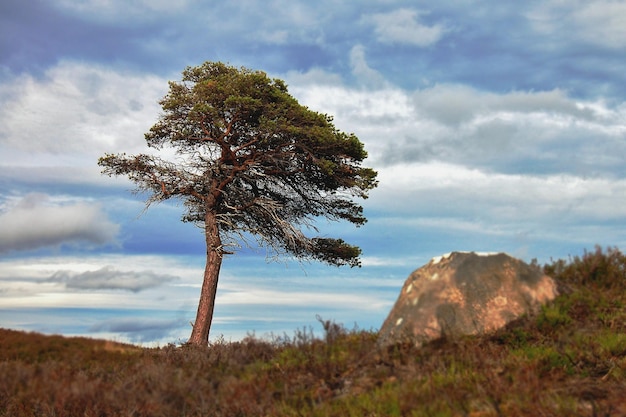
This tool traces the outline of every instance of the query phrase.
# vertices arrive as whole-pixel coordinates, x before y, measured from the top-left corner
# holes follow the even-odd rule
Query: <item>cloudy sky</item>
[[[311,326],[317,334],[323,333],[315,315],[342,323],[348,328],[379,329],[408,274],[434,256],[456,250],[506,252],[527,261],[537,258],[541,263],[578,254],[597,245],[625,247],[626,236],[626,2],[605,0],[475,1],[341,1],[59,0],[3,0],[0,4],[0,327],[128,341],[146,345],[184,342],[191,331],[204,267],[203,239],[199,229],[179,221],[183,209],[174,202],[144,209],[143,196],[131,194],[132,183],[102,176],[95,161],[106,152],[140,153],[146,148],[143,135],[159,116],[158,100],[166,93],[168,80],[178,80],[183,68],[213,60],[260,70],[286,81],[293,96],[314,110],[334,115],[337,128],[358,135],[371,155],[365,163],[379,171],[380,185],[363,204],[369,223],[358,229],[342,224],[321,224],[322,231],[363,247],[363,268],[339,269],[318,264],[268,263],[264,249],[248,249],[224,260],[211,339],[237,340],[249,333],[278,335]]]

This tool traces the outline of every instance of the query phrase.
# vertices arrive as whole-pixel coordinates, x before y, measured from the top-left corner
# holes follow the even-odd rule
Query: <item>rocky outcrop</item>
[[[427,264],[413,272],[406,281],[398,299],[379,332],[379,341],[383,345],[409,341],[418,345],[445,336],[454,337],[492,332],[524,314],[535,312],[543,304],[555,298],[557,294],[557,284],[538,269],[506,254],[483,254],[471,252],[454,252],[434,258]]]

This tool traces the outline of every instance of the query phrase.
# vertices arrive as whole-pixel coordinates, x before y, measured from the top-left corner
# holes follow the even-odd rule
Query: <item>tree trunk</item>
[[[188,343],[192,345],[201,346],[208,346],[209,333],[212,321],[218,282],[220,269],[223,257],[223,250],[215,213],[208,210],[205,216],[205,233],[207,257],[202,288],[195,322]]]

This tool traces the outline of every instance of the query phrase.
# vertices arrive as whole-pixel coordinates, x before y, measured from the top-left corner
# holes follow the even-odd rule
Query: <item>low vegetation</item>
[[[617,249],[597,249],[580,257],[556,261],[542,267],[558,281],[562,294],[534,317],[525,317],[490,336],[435,341],[419,349],[407,344],[384,348],[378,346],[376,332],[351,329],[320,319],[325,337],[315,338],[311,329],[297,330],[294,334],[263,341],[253,337],[234,343],[217,342],[206,348],[172,345],[155,349],[83,339],[0,330],[0,416],[452,416],[626,416],[626,257]]]

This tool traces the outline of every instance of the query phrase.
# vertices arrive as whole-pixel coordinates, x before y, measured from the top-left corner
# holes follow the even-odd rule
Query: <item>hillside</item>
[[[524,317],[491,336],[436,341],[419,349],[406,345],[378,348],[376,332],[345,328],[332,322],[320,320],[325,335],[322,340],[313,337],[312,329],[302,329],[293,334],[264,341],[251,337],[236,343],[215,343],[205,349],[172,346],[150,349],[82,338],[68,338],[0,329],[0,416],[394,416],[626,416],[626,257],[618,249],[597,249],[581,257],[556,261],[542,268],[558,281],[562,294],[535,317]]]

